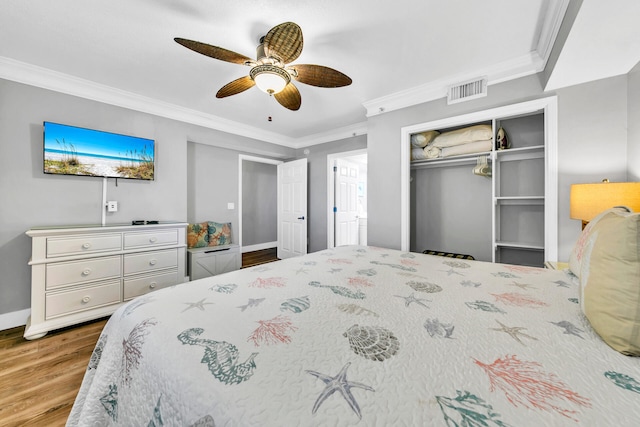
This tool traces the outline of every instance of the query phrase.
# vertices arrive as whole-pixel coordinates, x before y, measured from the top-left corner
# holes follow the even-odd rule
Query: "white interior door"
[[[307,158],[277,165],[278,185],[278,240],[277,255],[279,259],[284,259],[307,254]]]
[[[359,243],[358,198],[357,190],[359,165],[343,159],[336,159],[335,191],[335,246],[350,245],[356,245]]]

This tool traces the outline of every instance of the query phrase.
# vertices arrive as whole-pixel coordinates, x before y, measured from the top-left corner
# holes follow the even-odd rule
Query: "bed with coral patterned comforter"
[[[383,426],[637,426],[640,418],[640,358],[625,357],[608,347],[591,328],[579,309],[578,290],[565,272],[448,258],[370,247],[351,246],[332,249],[174,286],[133,300],[113,314],[99,339],[67,425],[278,426],[352,425]]]

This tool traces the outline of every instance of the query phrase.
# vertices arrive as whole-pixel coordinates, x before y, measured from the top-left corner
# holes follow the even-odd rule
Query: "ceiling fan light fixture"
[[[291,78],[290,74],[282,68],[271,64],[264,64],[253,67],[250,72],[250,77],[253,79],[260,90],[271,95],[278,93],[284,89],[290,82]]]

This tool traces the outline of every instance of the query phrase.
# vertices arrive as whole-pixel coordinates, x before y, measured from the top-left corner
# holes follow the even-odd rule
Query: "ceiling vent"
[[[483,97],[487,95],[487,78],[485,77],[458,84],[449,87],[447,101],[448,105]]]

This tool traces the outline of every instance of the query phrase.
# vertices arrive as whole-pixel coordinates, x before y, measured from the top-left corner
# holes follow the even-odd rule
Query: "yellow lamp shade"
[[[575,184],[571,186],[570,197],[570,217],[573,219],[579,219],[585,222],[589,222],[600,213],[615,206],[627,206],[635,212],[640,211],[640,182],[623,182],[619,183],[604,182],[600,183],[580,184]]]

